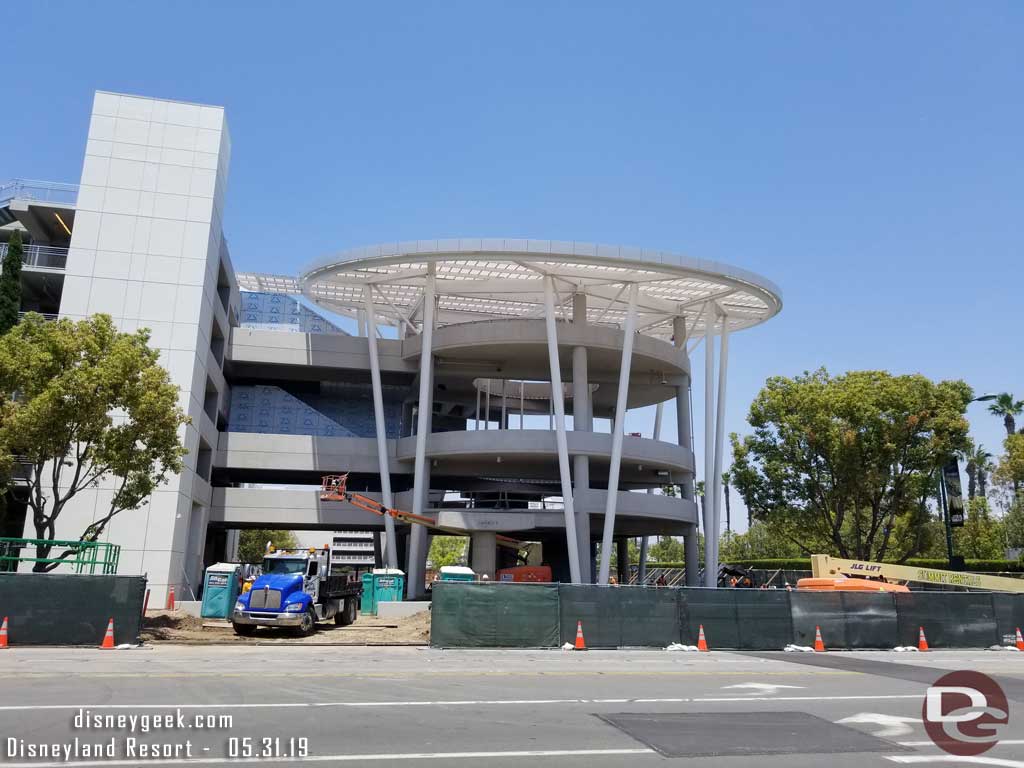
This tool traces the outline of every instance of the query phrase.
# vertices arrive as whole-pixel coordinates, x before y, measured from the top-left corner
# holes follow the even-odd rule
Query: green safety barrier
[[[559,644],[559,595],[557,585],[538,584],[446,582],[438,581],[432,586],[431,645],[435,647],[517,647],[532,648],[555,647]]]
[[[10,645],[101,645],[110,618],[115,622],[115,644],[137,643],[140,631],[146,579],[140,576],[3,573],[0,577],[0,617],[8,616]]]
[[[576,637],[577,623],[582,622],[586,645],[595,648],[606,648],[663,645],[678,641],[678,590],[666,588],[595,585],[564,585],[559,585],[561,641],[573,643]]]
[[[100,542],[76,540],[56,540],[13,538],[0,538],[0,572],[17,572],[20,563],[45,564],[55,564],[76,574],[116,574],[119,562],[120,546],[106,542]],[[48,557],[37,557],[37,546],[51,546]]]
[[[551,647],[575,640],[577,623],[582,621],[586,644],[589,648],[664,647],[675,641],[696,646],[700,625],[712,650],[780,650],[790,643],[813,647],[816,627],[820,627],[827,650],[917,646],[919,627],[924,627],[931,648],[969,648],[1014,643],[1016,627],[1024,627],[1024,594],[933,592],[892,593],[680,588],[589,585],[468,584],[438,582],[434,585],[431,643],[439,647]]]

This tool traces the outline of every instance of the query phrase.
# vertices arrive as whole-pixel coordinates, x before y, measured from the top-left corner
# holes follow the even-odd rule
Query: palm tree
[[[1000,393],[989,406],[989,411],[994,415],[1003,417],[1004,423],[1008,436],[1012,436],[1015,432],[1016,426],[1014,417],[1024,412],[1024,400],[1015,400],[1012,394],[1008,393]]]
[[[973,499],[977,494],[983,498],[986,494],[988,475],[993,470],[992,454],[985,450],[982,445],[972,445],[964,454],[968,479],[968,493],[969,499]]]

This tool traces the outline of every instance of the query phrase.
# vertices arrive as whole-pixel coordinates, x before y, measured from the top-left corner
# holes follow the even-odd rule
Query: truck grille
[[[281,607],[281,593],[279,590],[267,589],[254,589],[251,594],[249,605],[250,609],[267,609],[276,610]]]

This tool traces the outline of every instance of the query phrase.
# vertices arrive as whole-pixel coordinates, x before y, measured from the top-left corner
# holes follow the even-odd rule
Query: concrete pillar
[[[589,553],[590,531],[590,511],[584,498],[590,486],[589,475],[589,458],[585,455],[574,455],[573,460],[574,509],[580,558],[580,575],[582,583],[593,583],[593,572]],[[592,403],[590,393],[588,374],[588,356],[586,346],[573,347],[573,431],[593,432]],[[573,298],[573,324],[586,325],[587,295],[578,292]]]
[[[699,553],[698,526],[695,524],[688,527],[688,531],[684,536],[685,578],[685,585],[688,587],[696,587],[700,586],[700,572]]]
[[[628,538],[620,538],[616,540],[617,556],[617,578],[619,584],[627,584],[629,580],[629,561]]]
[[[608,584],[610,565],[610,553],[614,531],[625,416],[628,403],[627,399],[636,321],[636,310],[639,288],[638,284],[634,283],[629,286],[627,307],[623,330],[624,334],[612,442],[607,488],[602,546],[603,556],[597,583]]]
[[[373,531],[374,567],[379,568],[383,566],[382,537],[382,533],[379,531]],[[396,562],[397,564],[397,546],[394,545],[398,542],[392,542],[390,546],[395,546]],[[390,540],[394,538],[394,535],[388,537]]]
[[[551,386],[551,406],[553,414],[559,464],[560,482],[563,499],[564,520],[566,531],[566,545],[569,561],[571,583],[580,584],[580,562],[569,458],[567,445],[561,372],[557,341],[556,320],[554,310],[554,286],[552,277],[544,277],[546,335],[548,349]]]
[[[714,454],[714,349],[716,314],[714,302],[708,302],[705,314],[705,383],[704,390],[705,412],[704,435],[704,483],[706,500],[713,500]],[[714,550],[713,541],[717,535],[715,525],[713,505],[705,502],[703,511],[705,540],[705,587],[717,587],[716,568],[714,564]]]
[[[375,432],[378,457],[378,467],[381,486],[383,504],[390,509],[394,506],[391,486],[387,439],[377,338],[377,324],[371,286],[364,286],[365,317],[367,328],[367,335],[371,374],[371,386],[374,409]],[[386,533],[387,557],[388,568],[398,568],[397,549],[395,545],[395,527],[393,518],[388,514],[384,519]]]
[[[488,531],[471,532],[471,551],[472,555],[471,568],[480,578],[485,575],[491,580],[495,580],[497,555],[496,533]]]
[[[414,468],[413,515],[423,515],[428,500],[430,483],[430,471],[426,459],[426,444],[432,429],[431,421],[433,401],[433,361],[432,346],[435,309],[435,265],[430,263],[424,288],[423,307],[423,321],[421,339],[420,374]],[[423,526],[413,525],[410,540],[407,576],[407,594],[410,599],[423,595],[425,589],[424,581],[427,552],[427,531]]]

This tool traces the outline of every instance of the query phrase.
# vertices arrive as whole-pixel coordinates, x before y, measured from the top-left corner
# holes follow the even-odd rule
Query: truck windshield
[[[276,558],[272,559],[264,559],[263,566],[263,574],[281,574],[304,573],[306,562],[304,559],[280,559]]]

